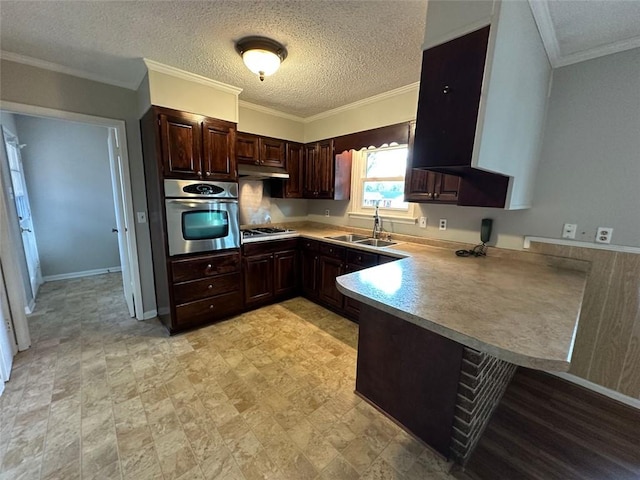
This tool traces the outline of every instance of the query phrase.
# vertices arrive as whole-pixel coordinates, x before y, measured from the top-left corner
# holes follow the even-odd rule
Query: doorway
[[[125,299],[131,316],[143,320],[143,312],[135,233],[134,217],[129,170],[124,121],[96,117],[25,105],[2,103],[3,111],[11,114],[51,120],[59,120],[87,126],[104,128],[105,147],[109,160],[108,173],[113,205],[115,212],[114,222],[110,229],[117,238],[117,253],[122,273],[122,281]],[[27,243],[23,246],[25,262],[31,261],[28,284],[33,294],[37,293],[38,282],[42,277],[42,273],[38,274],[38,249],[36,240],[34,249]],[[20,156],[20,140],[15,134],[13,140],[9,137],[6,148],[7,156]],[[24,225],[14,227],[32,231],[23,233],[33,233],[37,240],[38,230]],[[79,220],[92,218],[90,212],[79,213]],[[82,205],[82,198],[78,197],[78,203]],[[34,271],[32,283],[31,269]]]

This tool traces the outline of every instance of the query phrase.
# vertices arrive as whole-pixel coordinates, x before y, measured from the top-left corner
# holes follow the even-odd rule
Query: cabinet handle
[[[198,171],[196,172],[199,177],[202,173],[201,171],[200,171]]]
[[[362,261],[362,257],[360,256],[357,257],[358,261]]]
[[[213,287],[212,283],[211,285],[210,283],[208,286],[208,289],[212,289]]]
[[[444,94],[448,94],[450,91],[450,86],[446,85],[443,88],[442,93]]]
[[[211,269],[212,268],[212,264],[208,264],[206,267],[207,269]]]
[[[259,165],[260,161],[259,163],[259,160],[257,160],[253,163],[255,163],[255,165]]]
[[[209,305],[209,308],[210,310],[214,308],[214,306],[213,305]]]
[[[439,193],[434,193],[433,196],[434,198],[438,198],[439,197]]]
[[[431,193],[427,193],[427,198],[432,198],[433,194]]]
[[[208,176],[206,177],[210,176],[210,172],[206,171],[205,174],[205,176]]]

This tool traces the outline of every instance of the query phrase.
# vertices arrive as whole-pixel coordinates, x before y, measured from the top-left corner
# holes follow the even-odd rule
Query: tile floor
[[[108,275],[48,283],[41,288],[37,308],[30,320],[33,347],[16,357],[12,377],[0,402],[0,479],[166,479],[294,479],[448,479],[449,465],[353,394],[358,326],[301,298],[266,307],[190,333],[169,337],[157,320],[141,322],[129,318],[121,295],[120,275]]]

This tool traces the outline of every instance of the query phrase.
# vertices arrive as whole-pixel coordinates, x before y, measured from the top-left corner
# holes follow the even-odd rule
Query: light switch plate
[[[427,228],[427,217],[423,217],[425,216],[419,218],[419,227],[422,228]]]

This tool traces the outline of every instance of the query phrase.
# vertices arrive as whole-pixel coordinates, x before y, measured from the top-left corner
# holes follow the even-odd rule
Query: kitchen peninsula
[[[557,258],[521,253],[528,261],[516,260],[495,250],[486,257],[456,257],[451,249],[401,241],[393,247],[383,249],[349,246],[405,258],[337,277],[337,290],[361,303],[356,391],[409,430],[444,455],[464,464],[518,365],[548,371],[568,371],[589,266],[584,262],[556,264]],[[337,244],[345,244],[326,238],[344,232],[300,228],[302,237]]]

